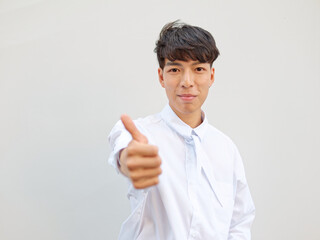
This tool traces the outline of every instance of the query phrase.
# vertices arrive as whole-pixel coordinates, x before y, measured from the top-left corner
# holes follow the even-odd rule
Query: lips
[[[196,96],[197,95],[189,94],[179,94],[181,95],[177,95],[184,101],[189,101],[193,100]]]

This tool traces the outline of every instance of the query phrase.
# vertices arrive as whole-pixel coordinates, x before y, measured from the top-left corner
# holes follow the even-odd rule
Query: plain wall
[[[158,81],[156,56],[153,52],[155,42],[163,25],[176,19],[205,28],[214,35],[221,55],[214,64],[216,72],[214,85],[204,107],[210,123],[231,137],[239,148],[243,158],[248,180],[257,210],[256,219],[252,228],[253,239],[266,240],[315,240],[320,239],[319,221],[320,183],[320,112],[320,0],[238,1],[234,0],[192,1],[150,1],[92,1],[0,0],[0,240],[88,240],[116,239],[122,223],[129,214],[129,203],[126,197],[126,182],[107,162],[109,151],[107,136],[122,112],[137,118],[161,111],[167,102],[165,94]]]

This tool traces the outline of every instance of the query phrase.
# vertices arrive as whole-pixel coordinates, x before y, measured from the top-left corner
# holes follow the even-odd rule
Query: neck
[[[188,113],[184,114],[177,111],[172,107],[171,107],[172,109],[181,120],[192,128],[196,128],[197,127],[202,123],[201,110],[200,108],[199,111],[190,113]]]

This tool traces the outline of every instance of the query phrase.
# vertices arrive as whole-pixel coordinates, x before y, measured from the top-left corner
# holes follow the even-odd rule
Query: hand
[[[132,137],[132,141],[129,143],[127,148],[123,149],[120,153],[120,171],[125,175],[130,178],[134,187],[138,189],[142,189],[159,183],[159,176],[162,171],[160,167],[161,163],[161,160],[158,154],[158,149],[156,146],[148,144],[148,139],[141,133],[139,131],[132,120],[128,115],[122,115],[121,120],[123,124]]]

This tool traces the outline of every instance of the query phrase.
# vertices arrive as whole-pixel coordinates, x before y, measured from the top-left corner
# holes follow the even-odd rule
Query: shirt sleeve
[[[246,179],[245,174],[243,163],[241,157],[237,148],[236,147],[235,154],[235,164],[234,175],[235,195],[235,199],[232,218],[229,231],[229,235],[228,240],[251,240],[251,226],[255,216],[255,208],[249,189]]]
[[[108,161],[110,165],[112,165],[116,170],[118,174],[120,172],[118,163],[120,150],[127,147],[129,143],[132,139],[132,137],[128,131],[125,128],[121,121],[119,120],[115,125],[111,131],[108,137],[108,139],[111,149],[111,153],[110,153]]]

